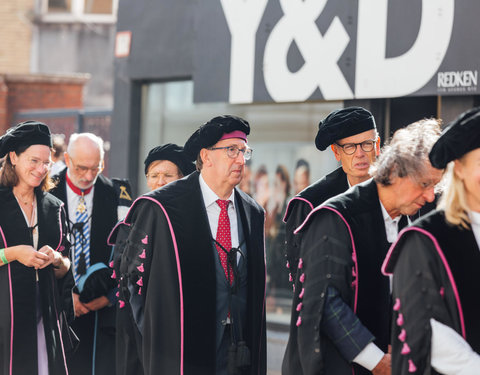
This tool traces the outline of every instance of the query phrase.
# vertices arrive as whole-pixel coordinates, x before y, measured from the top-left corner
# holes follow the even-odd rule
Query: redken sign
[[[330,0],[202,0],[198,7],[194,70],[195,102],[224,101],[232,103],[271,102],[294,102],[310,100],[326,100],[431,95],[478,94],[478,71],[480,67],[480,51],[478,47],[480,2],[474,0]]]

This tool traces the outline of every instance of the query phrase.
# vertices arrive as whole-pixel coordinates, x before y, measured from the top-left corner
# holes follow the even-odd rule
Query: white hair
[[[86,133],[73,133],[70,137],[67,149],[67,153],[71,156],[73,156],[75,152],[76,143],[80,140],[88,140],[95,144],[98,148],[100,152],[100,159],[103,160],[104,158],[104,143],[103,139],[96,135],[92,133],[84,132]]]

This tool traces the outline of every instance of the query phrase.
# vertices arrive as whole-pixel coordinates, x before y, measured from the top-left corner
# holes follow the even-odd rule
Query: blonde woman
[[[480,284],[478,280],[480,263],[480,108],[475,108],[462,114],[446,128],[430,153],[431,165],[439,169],[447,168],[446,189],[437,209],[418,221],[401,233],[398,240],[391,248],[383,267],[385,274],[393,274],[393,295],[392,374],[478,374],[480,367],[480,305]]]

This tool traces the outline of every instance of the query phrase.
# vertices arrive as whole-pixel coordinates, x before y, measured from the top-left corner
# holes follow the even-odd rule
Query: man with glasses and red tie
[[[302,233],[294,234],[295,230],[301,225],[311,210],[328,199],[346,191],[349,187],[353,186],[370,178],[368,172],[370,164],[374,162],[379,153],[380,145],[380,139],[377,133],[374,117],[369,111],[361,107],[348,107],[331,112],[324,120],[319,123],[319,129],[315,141],[316,148],[323,152],[330,146],[336,159],[341,165],[333,171],[306,188],[289,201],[284,217],[286,225],[286,253],[290,275],[290,280],[294,281],[298,262]]]
[[[120,275],[120,308],[130,308],[141,336],[140,350],[145,374],[193,375],[266,374],[264,210],[249,196],[236,188],[243,176],[245,163],[251,157],[252,151],[246,143],[250,129],[248,122],[238,117],[226,115],[213,118],[195,131],[183,147],[190,160],[196,160],[197,171],[182,179],[170,183],[137,199],[124,222],[130,226],[130,233],[126,242],[123,259],[129,259],[128,265]]]
[[[111,278],[112,272],[108,267],[111,256],[111,246],[107,245],[107,236],[120,218],[121,207],[119,191],[111,180],[101,175],[104,165],[103,139],[91,133],[76,133],[71,135],[65,156],[66,168],[56,176],[58,182],[52,193],[64,202],[72,236],[72,267],[75,283],[73,290],[73,301],[75,317],[72,327],[80,339],[80,344],[76,352],[68,360],[69,373],[78,375],[114,373],[115,351],[115,281]],[[121,190],[124,196],[128,195],[125,187]]]

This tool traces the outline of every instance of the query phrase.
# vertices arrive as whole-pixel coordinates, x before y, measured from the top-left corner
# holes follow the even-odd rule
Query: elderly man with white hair
[[[101,174],[104,167],[104,156],[103,139],[91,133],[76,133],[71,135],[65,156],[66,168],[56,176],[58,182],[52,193],[64,202],[71,233],[72,251],[72,266],[75,284],[73,291],[73,301],[75,317],[72,327],[80,339],[79,349],[68,359],[69,374],[102,374],[115,372],[115,283],[108,265],[111,257],[111,247],[107,243],[107,237],[119,219],[118,215],[121,196],[130,198],[126,188],[117,188],[112,181]]]

